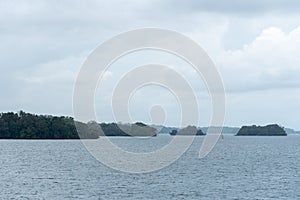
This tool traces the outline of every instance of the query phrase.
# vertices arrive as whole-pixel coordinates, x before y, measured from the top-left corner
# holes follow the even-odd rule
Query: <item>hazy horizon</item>
[[[272,123],[266,124],[245,124],[238,126],[233,126],[224,124],[222,127],[225,128],[240,128],[243,126],[250,126],[255,125],[260,126],[264,126],[272,124],[277,124],[276,122]],[[172,125],[154,124],[150,124],[146,122],[142,121],[134,121],[131,123],[141,122],[151,126],[163,126],[167,128],[181,128],[181,127],[174,125],[170,124]],[[44,113],[32,113],[27,111],[21,110],[17,111],[12,111],[0,112],[1,113],[12,112],[17,113],[21,111],[25,112],[26,113],[34,114],[44,116],[48,115],[50,114]],[[96,121],[99,123],[118,123],[125,124],[128,122],[106,121]],[[292,127],[287,127],[281,124],[278,124],[279,125],[285,128],[291,129],[298,132],[299,130]],[[56,116],[61,117],[59,116],[70,117],[74,117],[71,115],[51,115],[52,116]],[[209,125],[203,125],[199,124],[201,125],[197,127],[204,128],[209,127]]]

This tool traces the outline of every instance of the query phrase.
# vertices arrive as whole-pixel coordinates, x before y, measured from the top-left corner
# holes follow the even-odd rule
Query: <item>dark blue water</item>
[[[0,140],[0,199],[300,199],[300,136],[276,137],[243,137],[225,136],[224,140],[219,141],[215,149],[203,160],[197,159],[199,150],[203,137],[198,137],[190,149],[177,161],[171,165],[159,171],[145,174],[128,174],[113,170],[104,166],[92,157],[85,149],[80,141],[44,141]],[[172,138],[168,136],[160,136],[153,140],[142,140],[138,141],[127,138],[113,138],[115,142],[134,149],[138,151],[167,143]]]

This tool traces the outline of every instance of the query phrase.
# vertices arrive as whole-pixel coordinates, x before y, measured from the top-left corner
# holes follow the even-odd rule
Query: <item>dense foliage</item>
[[[156,129],[148,126],[142,123],[128,124],[123,125],[123,124],[110,123],[108,124],[102,123],[101,127],[103,131],[102,132],[99,125],[95,122],[83,123],[74,121],[74,119],[70,117],[60,117],[44,115],[36,115],[20,111],[19,113],[15,113],[11,112],[7,113],[0,113],[0,139],[77,139],[81,138],[90,139],[95,139],[102,135],[113,136],[156,136]]]
[[[23,112],[23,111],[18,112],[20,113],[15,113],[11,112],[7,113],[1,113],[0,118],[0,138],[3,139],[77,139],[79,138],[75,127],[73,118],[69,117],[60,117],[41,115],[40,116]],[[88,137],[90,138],[96,138],[95,137]]]
[[[170,133],[170,135],[205,135],[202,131],[201,129],[198,129],[194,126],[188,126],[186,127],[178,130],[178,131],[176,130],[172,130]]]
[[[276,124],[270,124],[272,125],[262,126],[255,126],[257,125],[249,126],[243,126],[236,135],[239,136],[286,136],[287,134],[284,129],[284,128]]]

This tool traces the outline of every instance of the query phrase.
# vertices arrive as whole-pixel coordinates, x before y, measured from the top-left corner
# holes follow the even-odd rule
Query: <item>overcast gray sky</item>
[[[89,53],[101,43],[119,33],[137,28],[148,27],[156,27],[170,29],[183,33],[197,42],[205,49],[216,65],[222,76],[226,90],[227,102],[226,125],[239,126],[246,124],[257,124],[278,123],[284,126],[293,128],[300,129],[299,117],[300,105],[300,13],[300,1],[268,0],[263,1],[253,0],[238,1],[234,0],[218,1],[214,0],[206,1],[162,1],[157,0],[145,1],[141,0],[131,1],[94,1],[90,0],[82,1],[73,0],[57,1],[48,1],[44,0],[32,1],[0,0],[0,90],[0,112],[23,110],[40,114],[72,115],[72,94],[75,80],[81,65]],[[100,121],[112,121],[109,104],[110,83],[116,82],[126,68],[154,61],[171,65],[185,65],[177,58],[155,52],[143,52],[134,54],[122,59],[113,65],[107,75],[103,91],[99,91],[96,96],[97,114]],[[133,97],[133,104],[130,108],[134,119],[147,122],[149,116],[144,106],[150,106],[154,103],[164,105],[169,118],[167,125],[174,125],[178,111],[177,105],[169,103],[172,98],[166,91],[153,88],[147,91],[146,87]],[[182,70],[195,87],[200,103],[199,107],[204,127],[209,123],[210,111],[209,97],[203,85],[198,85],[198,77],[194,77],[190,71]],[[160,97],[153,100],[153,96]]]

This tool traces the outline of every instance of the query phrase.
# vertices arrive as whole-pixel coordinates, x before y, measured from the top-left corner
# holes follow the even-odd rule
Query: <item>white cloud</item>
[[[214,61],[222,74],[228,94],[228,114],[230,118],[227,124],[241,125],[244,121],[266,122],[262,119],[255,121],[257,112],[254,108],[247,110],[249,118],[239,111],[246,108],[269,107],[268,114],[279,104],[290,105],[291,98],[278,99],[282,95],[292,95],[294,100],[299,98],[298,93],[300,85],[299,75],[300,71],[300,60],[299,53],[300,43],[299,12],[294,12],[299,9],[298,2],[294,1],[254,1],[232,5],[226,2],[204,1],[195,1],[185,5],[168,1],[121,1],[111,1],[107,2],[88,0],[83,2],[78,0],[66,1],[0,1],[0,70],[0,87],[2,94],[0,100],[0,111],[23,109],[37,113],[64,114],[72,114],[71,108],[73,85],[80,66],[88,53],[100,43],[117,34],[134,28],[154,26],[176,30],[190,36],[200,44]],[[154,57],[141,55],[138,59],[129,56],[127,61],[119,63],[119,68],[133,64],[147,64]],[[189,81],[196,85],[198,80],[194,75],[192,70],[184,70],[179,70]],[[106,73],[106,84],[117,80],[119,76],[119,69]],[[295,100],[293,107],[283,106],[286,115],[296,116],[295,112],[300,112]],[[161,63],[183,66],[181,62],[167,58]],[[205,98],[202,86],[196,86],[197,91],[200,102]],[[292,118],[285,122],[291,126],[300,127]],[[266,101],[256,102],[257,98],[264,99],[264,92],[269,93]],[[264,115],[265,119],[282,120],[274,119],[274,113]],[[106,94],[104,98],[107,102],[110,96]],[[204,111],[207,104],[201,105]],[[104,110],[103,115],[109,113]],[[272,101],[272,108],[269,101]]]
[[[242,49],[230,51],[225,51],[219,55],[216,61],[219,66],[220,66],[228,91],[242,91],[267,89],[296,87],[300,87],[300,81],[297,75],[300,73],[300,60],[299,56],[300,48],[300,27],[288,33],[286,33],[280,29],[275,27],[271,27],[266,29],[249,44],[244,46]]]

